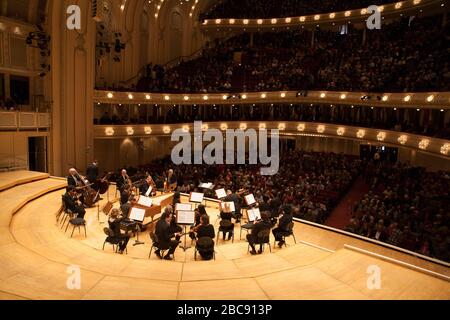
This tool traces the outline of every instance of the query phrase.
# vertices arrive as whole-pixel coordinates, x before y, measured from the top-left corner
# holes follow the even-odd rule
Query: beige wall
[[[6,167],[11,168],[11,167],[28,168],[28,138],[31,137],[44,136],[48,136],[48,133],[44,132],[0,132],[0,168]]]
[[[350,155],[359,155],[361,142],[359,141],[345,139],[333,138],[316,137],[306,136],[296,137],[296,149],[298,150],[318,152],[325,152],[342,153]]]

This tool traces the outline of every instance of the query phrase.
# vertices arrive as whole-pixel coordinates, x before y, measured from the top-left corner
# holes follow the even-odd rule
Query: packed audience
[[[246,194],[253,193],[261,209],[271,211],[273,215],[277,215],[281,206],[289,206],[295,216],[301,218],[316,222],[323,223],[342,197],[352,185],[353,181],[359,174],[360,160],[356,157],[330,153],[314,153],[295,151],[291,151],[282,155],[280,161],[281,165],[278,174],[271,176],[262,176],[257,165],[239,165],[233,166],[217,165],[213,166],[201,165],[181,165],[173,168],[178,181],[178,191],[185,193],[198,190],[198,186],[203,182],[212,182],[216,188],[224,188],[235,193],[241,191]],[[136,168],[127,168],[128,174],[138,181],[143,179],[147,172],[151,174],[158,188],[162,188],[171,163],[170,159],[162,159],[151,164]],[[215,198],[215,192],[211,190],[204,190],[207,197]]]
[[[431,173],[422,168],[399,164],[385,163],[376,164],[372,162],[362,169],[367,183],[371,184],[371,189],[357,205],[354,209],[353,216],[346,230],[367,237],[381,241],[445,261],[450,261],[450,234],[449,230],[450,222],[450,174],[443,172]]]
[[[246,0],[224,0],[219,2],[201,15],[200,19],[231,18],[266,18],[289,17],[319,13],[335,12],[354,9],[365,8],[371,5],[378,5],[395,2],[392,0],[347,0],[345,1],[333,0]]]
[[[381,30],[368,30],[363,44],[363,31],[354,29],[350,25],[347,33],[341,34],[337,32],[316,30],[314,46],[310,46],[312,35],[310,31],[297,31],[255,34],[252,46],[249,34],[243,34],[221,42],[217,41],[206,45],[200,57],[181,63],[177,66],[168,70],[161,66],[149,66],[147,72],[139,81],[136,87],[137,91],[174,92],[222,92],[294,90],[343,90],[373,92],[392,92],[437,90],[441,91],[450,90],[450,72],[448,58],[448,35],[450,24],[442,27],[442,16],[428,18],[408,17],[382,26]]]

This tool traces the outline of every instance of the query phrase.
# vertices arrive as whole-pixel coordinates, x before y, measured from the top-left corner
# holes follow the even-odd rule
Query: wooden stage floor
[[[253,256],[247,253],[247,243],[239,238],[239,225],[236,226],[234,242],[219,240],[215,261],[195,261],[193,247],[184,252],[179,247],[175,254],[175,261],[160,261],[154,254],[148,259],[151,242],[146,231],[138,236],[146,244],[133,247],[134,239],[130,240],[127,255],[115,254],[108,244],[102,252],[102,247],[105,236],[102,230],[107,224],[103,214],[97,220],[97,208],[88,209],[86,216],[87,224],[87,238],[75,231],[74,237],[70,239],[70,232],[65,233],[56,222],[55,216],[61,205],[61,196],[65,181],[46,177],[29,182],[18,173],[17,179],[21,184],[0,192],[0,299],[197,299],[201,300],[216,299],[258,300],[275,299],[450,299],[450,285],[449,281],[355,249],[344,245],[346,244],[406,262],[448,276],[450,272],[449,268],[421,260],[399,252],[301,223],[295,223],[296,244],[288,237],[288,248],[273,248],[271,254],[268,249],[261,255]],[[381,273],[381,288],[370,290],[367,285],[367,268],[372,265],[379,266]],[[67,272],[72,268],[80,268],[80,289],[69,289],[67,283],[71,275]],[[207,210],[216,229],[218,210],[211,202]],[[109,192],[112,198],[115,187]]]

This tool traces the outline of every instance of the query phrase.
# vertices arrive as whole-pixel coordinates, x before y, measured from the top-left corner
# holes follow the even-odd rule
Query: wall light
[[[340,97],[340,99],[346,99],[346,94],[341,94]]]
[[[427,98],[427,102],[432,102],[434,99],[434,95],[429,95]]]
[[[144,131],[146,135],[150,135],[152,132],[152,131],[151,127],[148,127],[148,126],[144,128]]]
[[[262,93],[261,96],[262,99],[265,99],[267,97],[266,93]]]
[[[337,135],[342,136],[343,136],[345,132],[345,128],[343,127],[339,127],[337,130]]]
[[[107,96],[110,100],[111,99],[113,98],[113,93],[108,93]]]
[[[184,96],[184,100],[187,101],[190,99],[189,96]]]
[[[386,137],[386,132],[381,131],[381,133],[380,131],[377,135],[377,140],[380,141],[384,141]]]
[[[133,98],[134,98],[132,94],[129,94],[128,97],[131,101]]]
[[[163,132],[164,134],[168,134],[172,131],[171,130],[169,126],[164,126],[163,128]]]
[[[150,98],[152,97],[148,94],[144,97],[148,100],[152,99]]]
[[[243,131],[247,129],[247,124],[245,123],[241,123],[239,127],[241,131],[242,129]]]
[[[113,128],[111,127],[109,127],[105,129],[105,133],[107,136],[111,136],[114,135],[115,132]]]
[[[165,94],[164,98],[167,102],[168,101],[170,100],[170,96],[166,95]]]
[[[405,96],[403,100],[406,102],[409,102],[411,100],[411,96],[410,95],[406,95],[408,96]]]
[[[361,138],[360,139],[364,138],[365,134],[366,134],[365,130],[361,129],[359,129],[356,134],[357,138]]]
[[[405,135],[401,135],[397,140],[399,143],[403,145],[406,144],[406,143],[408,139],[409,138]]]
[[[305,126],[306,127],[304,123],[302,123],[297,126],[297,130],[303,132],[305,130]]]
[[[448,154],[450,151],[450,143],[445,143],[440,149],[440,153],[445,155],[449,155]]]
[[[424,150],[428,148],[430,141],[429,139],[422,139],[419,143],[419,145],[418,143],[419,148]]]
[[[278,128],[281,132],[282,131],[286,129],[286,124],[284,123],[279,123]]]
[[[131,127],[127,127],[127,129],[126,130],[128,135],[133,135],[134,133],[134,129]]]
[[[318,133],[323,133],[325,130],[325,126],[323,125],[318,125],[317,130]]]
[[[223,132],[224,131],[228,129],[228,125],[226,123],[222,123],[220,126],[220,128]]]

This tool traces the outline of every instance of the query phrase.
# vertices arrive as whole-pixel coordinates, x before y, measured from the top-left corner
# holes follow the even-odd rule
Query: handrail
[[[294,217],[295,221],[299,222],[323,229],[355,238],[378,245],[413,256],[434,263],[447,267],[450,267],[450,263],[434,258],[430,257],[399,247],[383,242],[369,238],[356,234],[346,231],[320,224],[306,220]]]

